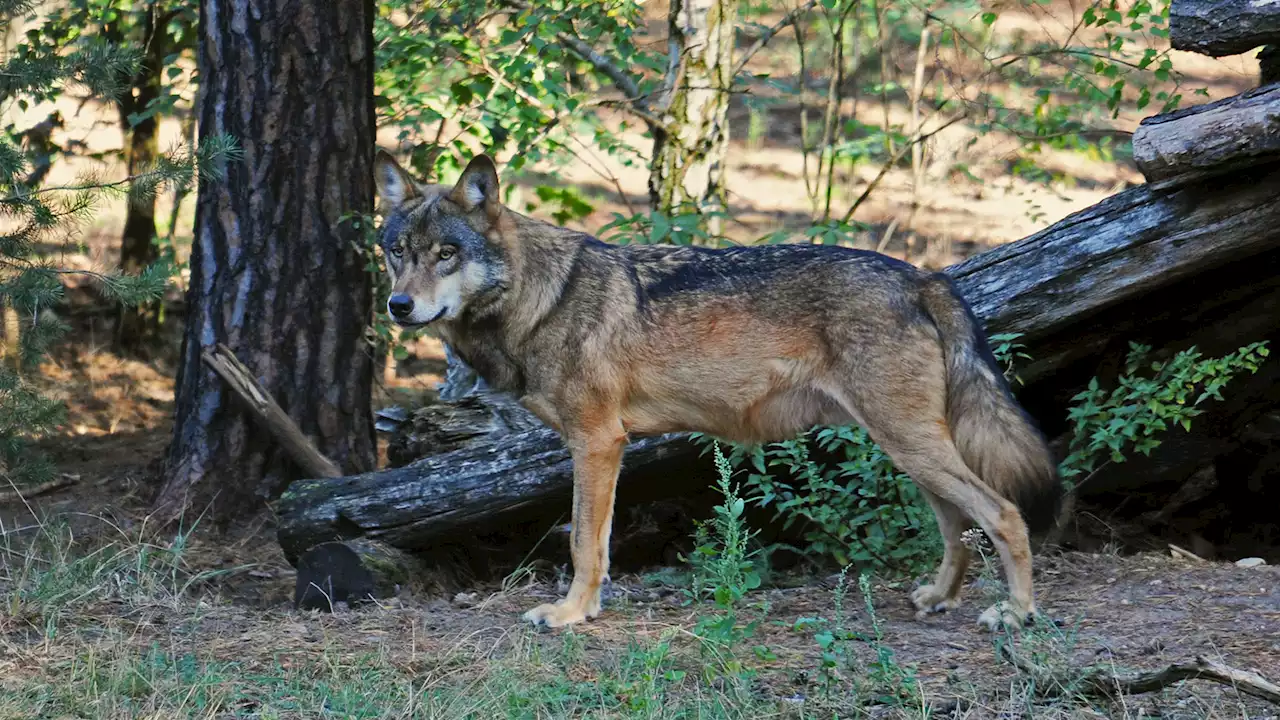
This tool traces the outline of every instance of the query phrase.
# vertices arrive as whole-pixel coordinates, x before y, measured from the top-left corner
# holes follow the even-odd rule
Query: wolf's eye
[[[439,251],[438,256],[441,261],[445,261],[448,260],[454,256],[456,252],[454,248],[448,246],[444,246]]]
[[[392,247],[389,251],[392,256],[399,258],[403,256],[404,252],[404,248],[399,245]]]

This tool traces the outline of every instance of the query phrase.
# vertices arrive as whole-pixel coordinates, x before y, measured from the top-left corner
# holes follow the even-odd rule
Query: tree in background
[[[379,25],[379,96],[390,122],[403,128],[405,137],[421,133],[423,126],[434,125],[436,132],[418,161],[443,167],[418,167],[429,175],[452,166],[474,140],[493,151],[512,146],[513,168],[552,155],[572,155],[590,165],[596,149],[646,163],[649,170],[650,209],[668,213],[680,207],[717,216],[725,207],[724,165],[728,146],[728,108],[737,70],[763,43],[737,58],[734,52],[738,0],[677,0],[669,7],[667,56],[644,50],[634,36],[643,30],[642,5],[631,2],[545,4],[508,0],[496,5],[468,0],[429,7],[399,0],[384,3]],[[647,156],[630,147],[596,112],[602,108],[618,109],[644,125],[654,142]],[[589,75],[621,94],[621,99],[602,94]],[[548,194],[571,208],[562,192]],[[501,27],[494,39],[486,30]]]
[[[123,157],[129,175],[141,174],[153,165],[160,154],[159,133],[160,119],[175,114],[187,71],[178,64],[194,51],[196,8],[177,0],[139,0],[131,3],[118,0],[72,0],[65,5],[53,7],[42,27],[48,42],[59,46],[93,36],[119,47],[129,48],[138,54],[138,62],[124,89],[113,97],[124,139]],[[156,195],[148,194],[128,203],[120,246],[120,265],[126,273],[136,273],[162,259],[157,234]],[[114,342],[117,349],[144,356],[156,343],[161,318],[157,302],[120,307]],[[176,221],[177,206],[169,224]],[[185,193],[175,195],[175,204]]]
[[[192,503],[216,497],[216,514],[221,520],[257,510],[298,474],[285,454],[202,361],[202,354],[220,343],[230,347],[322,452],[347,473],[372,469],[376,458],[370,401],[373,363],[365,332],[372,315],[372,279],[364,255],[368,230],[363,221],[373,210],[373,3],[362,0],[317,0],[252,3],[247,0],[201,0],[199,54],[202,95],[199,122],[201,139],[224,134],[238,138],[244,158],[226,166],[226,184],[199,187],[185,331],[176,387],[176,420],[163,484],[155,501],[163,516],[174,517]]]
[[[198,154],[185,151],[157,155],[147,167],[113,182],[88,174],[65,186],[44,184],[51,158],[52,133],[58,124],[47,120],[23,131],[9,124],[0,135],[0,302],[5,308],[5,363],[0,369],[0,475],[8,486],[26,487],[46,479],[51,469],[42,458],[28,451],[27,443],[60,424],[62,406],[45,399],[23,380],[23,369],[37,360],[65,328],[51,311],[63,296],[62,277],[69,272],[47,258],[66,245],[93,214],[103,195],[126,193],[137,200],[153,195],[163,186],[189,187],[197,173],[208,173],[213,162],[231,150],[225,140],[216,140]],[[49,33],[35,29],[0,57],[0,112],[24,111],[75,86],[97,97],[114,98],[127,88],[127,79],[137,71],[138,55],[99,38],[81,38],[69,43],[48,43]],[[153,266],[141,269],[137,274],[91,273],[109,296],[134,305],[158,297],[167,283],[167,270]],[[29,0],[0,0],[0,29],[4,37],[34,9]]]
[[[1014,174],[1045,183],[1060,178],[1036,162],[1045,147],[1110,157],[1125,140],[1107,125],[1122,109],[1142,111],[1153,102],[1167,109],[1179,104],[1184,89],[1162,40],[1167,37],[1168,7],[1141,1],[1094,3],[1062,18],[1033,0],[1016,5],[1046,30],[1042,37],[997,30],[1000,15],[975,3],[815,0],[790,5],[742,0],[672,0],[664,33],[651,32],[639,3],[630,0],[549,2],[457,0],[426,5],[408,0],[380,3],[377,82],[382,122],[399,129],[420,174],[438,177],[480,147],[508,155],[513,171],[530,162],[578,160],[616,189],[624,205],[631,201],[599,160],[601,152],[649,170],[649,209],[632,208],[607,229],[617,241],[713,242],[719,233],[714,221],[726,202],[725,160],[729,137],[727,111],[736,104],[750,115],[744,133],[750,141],[769,131],[771,112],[799,120],[797,144],[805,156],[804,182],[812,200],[811,227],[789,227],[763,240],[776,241],[806,232],[813,242],[851,243],[868,229],[856,217],[889,169],[910,166],[916,196],[932,173],[971,178],[953,150],[933,153],[929,144],[949,127],[962,126],[971,138],[998,133],[1022,143],[1011,163]],[[572,187],[539,187],[537,201],[554,206],[557,218],[572,219],[592,210]],[[624,136],[638,124],[652,143],[642,150]],[[750,62],[763,47],[776,45],[768,70]],[[905,121],[890,114],[891,105],[907,109]],[[879,239],[884,245],[893,239],[893,225]],[[854,172],[872,168],[871,182]]]

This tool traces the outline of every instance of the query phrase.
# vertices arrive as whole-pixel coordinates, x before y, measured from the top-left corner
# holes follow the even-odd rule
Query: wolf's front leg
[[[617,417],[583,431],[568,433],[567,442],[574,462],[574,489],[571,540],[571,549],[574,577],[567,597],[556,604],[543,604],[525,613],[524,620],[556,628],[597,616],[601,608],[600,591],[609,566],[609,545],[616,487],[622,455],[626,445],[626,433]]]

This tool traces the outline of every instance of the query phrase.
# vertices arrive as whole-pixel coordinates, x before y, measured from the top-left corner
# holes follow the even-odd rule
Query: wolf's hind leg
[[[941,500],[954,506],[964,516],[973,518],[987,534],[1000,555],[1009,586],[1010,600],[986,610],[977,621],[992,631],[1002,624],[1019,626],[1035,612],[1032,587],[1031,556],[1026,526],[1016,506],[996,493],[973,474],[962,461],[958,451],[944,434],[927,440],[919,438],[913,443],[880,440],[881,445],[898,467],[908,473],[919,486],[937,495]],[[957,584],[961,582],[961,577],[948,576]],[[948,574],[945,561],[941,574]]]
[[[970,521],[956,506],[942,499],[922,486],[921,491],[929,503],[934,513],[944,545],[944,556],[935,576],[933,583],[920,586],[912,593],[912,601],[918,611],[917,617],[922,618],[928,614],[946,612],[959,606],[959,598],[970,559],[969,548],[962,542],[962,533],[969,527]]]
[[[874,391],[861,393],[856,399],[856,413],[873,439],[880,444],[899,469],[907,473],[917,485],[956,511],[939,513],[938,521],[945,540],[959,541],[958,532],[953,531],[967,516],[979,524],[994,544],[1002,560],[1010,591],[1010,600],[989,609],[980,616],[978,623],[992,630],[1001,624],[1020,625],[1034,613],[1030,549],[1025,522],[1016,506],[983,482],[965,463],[952,438],[945,414],[945,391],[939,382],[935,388],[908,375],[883,372],[878,375],[886,381]],[[937,596],[942,603],[955,597],[944,590],[958,590],[963,577],[961,547],[950,547],[951,562],[945,559],[939,573],[939,580],[949,580],[953,588],[947,587],[948,583],[936,582],[926,598],[921,592],[921,601]]]

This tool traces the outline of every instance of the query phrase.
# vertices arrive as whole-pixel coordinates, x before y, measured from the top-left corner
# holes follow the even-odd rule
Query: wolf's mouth
[[[397,324],[406,328],[418,328],[427,326],[437,321],[446,313],[447,308],[443,308],[433,317],[426,321],[418,323],[404,322],[405,321],[396,320]]]

